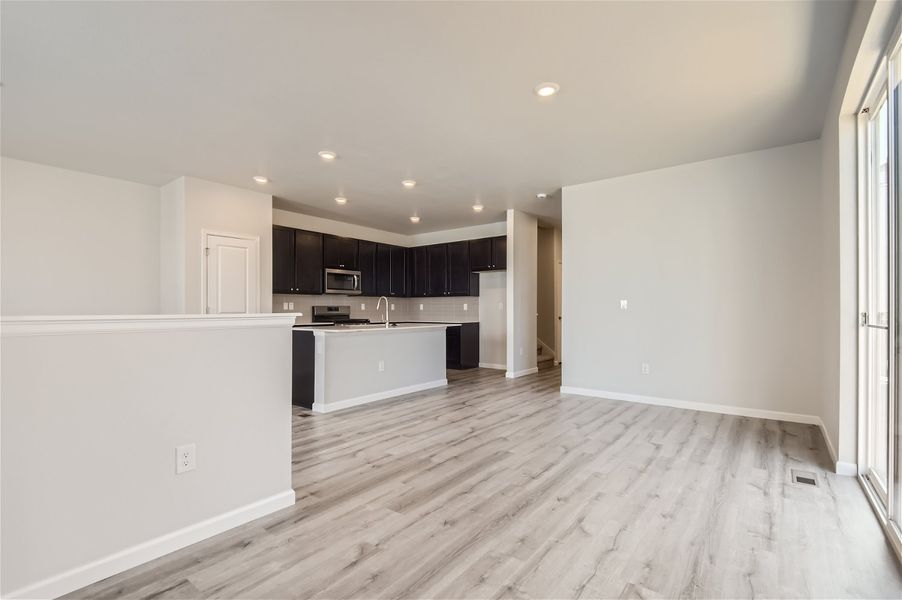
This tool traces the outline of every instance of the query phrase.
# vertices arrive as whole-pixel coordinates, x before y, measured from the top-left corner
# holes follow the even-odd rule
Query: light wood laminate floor
[[[601,598],[902,597],[902,575],[855,479],[830,474],[824,444],[817,427],[559,394],[560,369],[548,368],[535,375],[507,381],[499,370],[450,371],[450,386],[325,416],[296,411],[294,418],[294,468],[295,506],[80,590],[71,597],[114,598]],[[819,488],[791,482],[790,468],[817,472]]]

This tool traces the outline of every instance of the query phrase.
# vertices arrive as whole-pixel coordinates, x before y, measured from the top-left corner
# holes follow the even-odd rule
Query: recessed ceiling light
[[[348,201],[347,198],[343,197],[337,197],[334,199],[337,204],[342,205],[346,205]]]
[[[317,153],[323,160],[328,161],[332,161],[336,159],[337,155],[335,152],[327,150],[322,150]]]
[[[477,203],[472,206],[473,210],[478,213],[482,211],[484,207],[481,203]]]
[[[536,86],[534,90],[536,94],[542,97],[549,97],[554,95],[559,92],[560,88],[559,84],[552,82],[543,82]]]
[[[537,193],[536,196],[537,199],[542,200],[543,200],[547,199],[548,195],[547,193]]]
[[[412,179],[406,179],[401,182],[404,187],[408,189],[415,187],[416,183],[416,181]]]
[[[414,215],[410,217],[410,221],[415,224],[420,222],[420,217],[416,215]]]
[[[265,176],[258,175],[253,177],[253,180],[257,183],[261,185],[267,184],[270,180]]]

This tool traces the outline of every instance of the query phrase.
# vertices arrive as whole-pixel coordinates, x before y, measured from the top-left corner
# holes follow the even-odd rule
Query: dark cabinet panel
[[[382,244],[378,244],[376,254],[376,290],[374,295],[383,296],[391,295],[391,278],[392,274],[391,255],[392,247]],[[361,249],[363,243],[361,241]]]
[[[292,333],[292,403],[297,406],[311,409],[313,404],[315,392],[315,344],[313,331],[306,331],[295,329]]]
[[[474,271],[483,271],[491,269],[492,249],[492,242],[490,237],[484,239],[472,240],[469,242],[470,264],[470,269]]]
[[[427,250],[426,247],[417,247],[410,250],[411,264],[411,295],[419,297],[429,295]]]
[[[360,240],[358,243],[358,267],[361,274],[361,293],[367,296],[382,295],[377,292],[378,286],[377,243]]]
[[[470,265],[470,270],[475,271],[506,270],[506,235],[493,238],[487,238],[469,241]]]
[[[465,323],[459,326],[451,326],[446,329],[446,367],[453,369],[465,369],[479,367],[479,323]]]
[[[319,233],[301,230],[294,230],[294,237],[295,293],[310,294],[323,294],[323,236]]]
[[[427,246],[428,276],[428,296],[444,296],[448,294],[447,285],[447,246],[444,244]]]
[[[294,293],[295,283],[294,233],[294,229],[279,227],[273,227],[273,275],[272,280],[274,293]]]
[[[273,227],[273,292],[292,294],[319,294],[323,293],[322,234],[278,226]]]
[[[460,295],[462,296],[472,295],[470,290],[471,272],[469,265],[469,241],[448,243],[446,247],[447,265],[447,295]]]
[[[492,269],[497,270],[506,270],[506,245],[507,240],[506,236],[499,236],[501,237],[492,238]]]
[[[390,280],[389,295],[402,297],[408,295],[407,286],[407,249],[394,246],[390,248]]]
[[[352,238],[348,238],[326,235],[323,239],[323,262],[325,268],[331,268],[351,270],[357,270],[358,266],[358,240]]]

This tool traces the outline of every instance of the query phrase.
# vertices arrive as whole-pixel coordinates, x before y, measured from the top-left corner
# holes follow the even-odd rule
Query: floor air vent
[[[816,488],[819,484],[815,473],[806,471],[799,471],[792,468],[792,478],[793,482],[804,485],[815,486]]]

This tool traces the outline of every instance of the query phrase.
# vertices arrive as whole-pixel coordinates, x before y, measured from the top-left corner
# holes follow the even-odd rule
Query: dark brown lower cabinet
[[[479,366],[479,322],[450,326],[446,328],[446,367],[455,370],[474,368]]]
[[[315,378],[315,349],[314,332],[310,330],[293,329],[292,334],[292,404],[312,410],[314,400]]]

